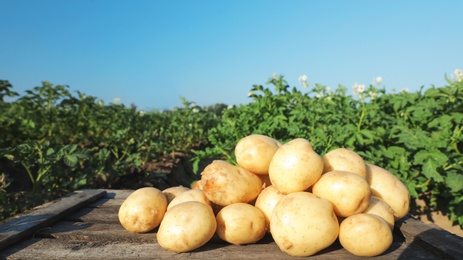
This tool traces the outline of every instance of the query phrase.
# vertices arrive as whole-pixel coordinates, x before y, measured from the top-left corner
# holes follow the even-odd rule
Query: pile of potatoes
[[[354,151],[343,148],[334,149],[322,156],[316,153],[308,140],[301,138],[295,139],[283,144],[272,138],[264,135],[254,134],[242,138],[235,146],[236,165],[217,159],[207,166],[201,174],[201,179],[190,188],[184,187],[172,187],[162,191],[155,188],[142,188],[133,192],[122,204],[119,211],[119,220],[123,227],[131,232],[140,233],[148,232],[157,228],[157,241],[162,248],[176,252],[188,252],[203,246],[215,235],[226,242],[237,245],[256,243],[269,232],[281,251],[293,256],[310,256],[330,246],[338,239],[341,245],[349,252],[358,256],[374,256],[382,254],[391,246],[393,239],[392,232],[396,221],[405,216],[409,210],[410,195],[404,184],[386,169],[367,163]]]

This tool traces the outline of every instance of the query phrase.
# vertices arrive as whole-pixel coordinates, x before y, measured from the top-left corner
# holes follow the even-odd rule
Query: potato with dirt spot
[[[236,145],[234,151],[237,163],[241,167],[250,171],[251,172],[259,175],[264,174],[268,174],[269,166],[271,160],[273,156],[278,149],[281,144],[276,140],[268,136],[263,135],[259,134],[252,134],[239,140]]]
[[[217,225],[215,217],[211,207],[203,203],[196,201],[188,201],[176,205],[169,209],[166,213],[163,220],[160,225],[156,236],[159,244],[162,248],[175,252],[186,252],[194,250],[204,245],[212,238],[216,231]]]
[[[326,199],[333,204],[336,215],[342,217],[347,217],[351,215],[363,212],[369,205],[371,193],[368,183],[365,179],[355,173],[344,171],[338,171],[334,170],[323,174],[319,180],[313,185],[312,190],[313,194]]]
[[[190,190],[190,188],[182,186],[173,186],[175,187],[170,187],[163,190],[162,191],[166,197],[168,205],[177,195],[186,191]]]
[[[257,208],[251,204],[243,203],[236,203],[223,207],[218,213],[216,217],[217,223],[217,228],[216,235],[223,240],[232,244],[239,245],[255,243],[264,237],[267,232],[264,214]]]
[[[121,224],[126,230],[136,233],[143,233],[148,232],[158,227],[162,220],[167,209],[167,201],[166,197],[159,189],[151,187],[145,187],[136,190],[127,197],[119,208],[118,217]]]
[[[226,161],[220,160],[215,160],[205,168],[201,174],[201,184],[202,189],[209,200],[217,205],[224,206],[239,202],[248,203],[256,199],[263,187],[262,180],[255,174],[239,166],[234,165]]]
[[[339,240],[341,244],[346,250],[354,255],[370,257],[377,256],[385,252],[391,245],[393,241],[393,237],[392,232],[387,223],[384,219],[376,215],[363,213],[359,213],[348,217],[341,222],[339,233]]]
[[[323,162],[322,157],[315,152],[308,140],[301,138],[296,138],[284,144],[277,150],[272,159],[269,166],[269,175],[272,185],[281,192],[287,194],[300,191],[305,191],[319,179],[323,170]]]
[[[364,178],[366,178],[366,165],[362,157],[355,152],[349,149],[345,148],[337,148],[326,153],[323,157],[324,164],[324,168],[323,173],[329,172],[334,170],[347,171],[355,173]]]

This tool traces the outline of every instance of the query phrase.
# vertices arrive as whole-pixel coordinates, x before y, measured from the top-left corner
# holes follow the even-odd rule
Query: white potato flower
[[[309,84],[307,81],[308,77],[307,79],[307,75],[301,75],[298,79],[300,83],[301,83],[303,87],[308,87],[308,83]]]
[[[459,69],[455,69],[454,74],[455,76],[455,80],[459,82],[463,81],[463,71]]]
[[[359,84],[358,87],[358,91],[359,93],[363,93],[365,90],[365,85],[363,84]]]
[[[355,94],[359,93],[358,92],[358,84],[359,83],[355,82],[353,87],[352,87],[354,95]]]
[[[382,83],[382,77],[379,76],[377,77],[373,80],[373,85],[377,85]]]

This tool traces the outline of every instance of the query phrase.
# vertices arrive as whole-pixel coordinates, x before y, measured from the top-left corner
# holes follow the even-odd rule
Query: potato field
[[[213,160],[235,167],[247,163],[235,149],[239,141],[250,135],[265,136],[283,146],[295,140],[303,140],[310,145],[310,151],[322,158],[331,151],[341,149],[352,151],[367,164],[386,170],[399,181],[410,196],[410,213],[431,212],[440,211],[452,221],[463,227],[463,82],[447,80],[447,86],[423,88],[416,92],[390,92],[373,85],[349,95],[342,84],[333,90],[319,84],[301,89],[289,86],[282,75],[270,79],[263,85],[253,85],[248,94],[250,103],[233,106],[223,104],[201,107],[183,98],[183,106],[165,111],[142,111],[134,105],[128,107],[121,104],[106,104],[96,97],[88,96],[81,92],[71,93],[69,87],[46,82],[23,93],[17,93],[9,81],[0,79],[0,218],[5,219],[48,201],[56,199],[71,191],[86,188],[123,188],[131,180],[142,178],[151,182],[140,182],[138,186],[149,186],[161,190],[165,190],[169,172],[159,165],[176,165],[179,157],[191,164],[192,172],[182,185],[192,187]],[[272,181],[284,193],[300,191],[302,187],[287,184],[291,178],[274,175]],[[320,182],[313,192],[322,193],[330,188]],[[413,201],[418,198],[426,202],[424,207],[418,207]],[[297,183],[307,185],[314,180],[305,180]],[[304,202],[315,198],[293,198]],[[259,166],[249,170],[259,174]],[[200,205],[191,206],[204,213]],[[201,180],[196,185],[207,183]]]

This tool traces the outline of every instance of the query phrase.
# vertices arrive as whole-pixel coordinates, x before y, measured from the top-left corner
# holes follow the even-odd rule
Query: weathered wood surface
[[[75,210],[80,208],[88,203],[106,195],[106,191],[102,190],[90,190],[86,191],[78,191],[53,203],[48,206],[41,208],[27,214],[22,214],[5,222],[0,224],[0,251],[12,244],[25,238],[30,236],[37,231],[52,224],[56,221]]]
[[[99,194],[100,198],[96,200],[86,200],[86,205],[79,204],[80,209],[76,211],[67,210],[65,214],[56,212],[61,210],[55,203],[42,209],[48,208],[47,214],[59,215],[61,220],[48,222],[47,226],[42,225],[26,235],[0,252],[0,259],[137,259],[252,259],[295,259],[280,250],[269,234],[256,244],[239,246],[229,244],[215,237],[201,248],[187,253],[176,253],[168,251],[160,247],[156,239],[156,230],[145,234],[136,234],[128,232],[120,225],[117,215],[119,207],[125,199],[132,191],[126,190],[85,190],[77,193],[89,197]],[[433,225],[425,224],[412,218],[407,217],[397,223],[394,233],[394,241],[390,249],[380,256],[374,259],[463,259],[463,238],[456,236]],[[317,259],[364,259],[352,255],[342,248],[338,241],[331,246],[310,258]],[[4,231],[12,228],[5,229],[3,222],[0,226],[0,236],[4,236]],[[37,216],[36,211],[28,215]]]

